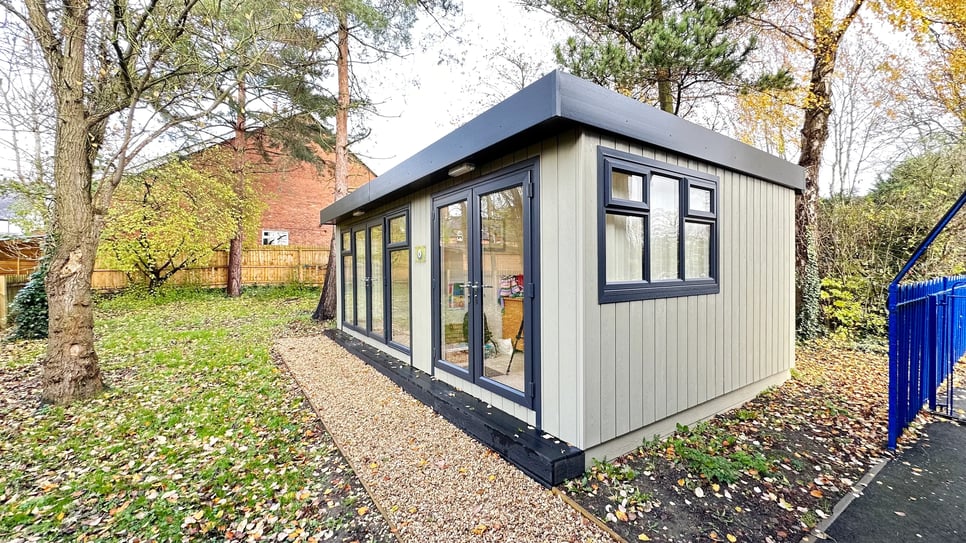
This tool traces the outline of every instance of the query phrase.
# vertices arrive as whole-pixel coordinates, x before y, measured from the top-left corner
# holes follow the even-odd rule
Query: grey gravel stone
[[[276,349],[304,390],[329,431],[396,530],[401,542],[514,541],[543,541],[558,542],[611,541],[608,535],[550,492],[396,386],[392,382],[324,336],[279,339]]]

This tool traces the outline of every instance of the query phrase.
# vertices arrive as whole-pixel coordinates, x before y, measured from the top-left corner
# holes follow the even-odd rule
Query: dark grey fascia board
[[[322,224],[334,222],[356,210],[394,194],[405,192],[407,188],[442,171],[441,179],[446,177],[445,170],[464,161],[476,154],[505,140],[558,116],[559,108],[556,103],[558,71],[548,74],[526,88],[486,111],[380,176],[322,210],[320,218]]]
[[[559,98],[561,116],[581,124],[623,136],[654,146],[756,177],[801,192],[804,188],[804,168],[661,110],[566,73],[560,73]]]
[[[556,70],[468,122],[382,175],[322,210],[320,214],[321,225],[335,223],[356,211],[382,203],[446,178],[447,169],[462,162],[487,155],[487,150],[527,133],[537,132],[560,121],[567,121],[625,137],[756,177],[801,192],[804,187],[804,171],[801,167],[695,124],[561,71]]]

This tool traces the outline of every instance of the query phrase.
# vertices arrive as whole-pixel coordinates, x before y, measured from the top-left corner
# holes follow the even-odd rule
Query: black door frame
[[[535,233],[538,222],[536,190],[538,177],[538,161],[531,159],[433,195],[432,203],[432,281],[433,373],[438,368],[537,412],[537,425],[540,425],[539,338],[535,332],[539,327],[539,314],[537,301],[538,269],[538,241]],[[439,267],[441,257],[439,239],[440,234],[439,209],[463,200],[467,201],[468,222],[467,243],[469,250],[467,257],[468,281],[479,283],[482,275],[479,200],[482,196],[520,185],[523,191],[524,255],[524,355],[525,359],[524,392],[482,376],[482,304],[476,302],[480,289],[474,289],[471,303],[467,309],[472,315],[468,344],[471,348],[467,370],[441,359],[442,338],[440,333],[442,289]]]
[[[386,303],[385,294],[383,294],[383,309],[382,313],[383,329],[382,335],[372,331],[372,318],[373,314],[372,299],[373,284],[371,279],[373,258],[372,249],[371,229],[377,227],[382,228],[383,241],[380,247],[384,284],[386,279],[385,258],[385,242],[386,228],[384,216],[378,219],[359,222],[348,227],[352,241],[353,283],[354,294],[352,311],[353,321],[343,323],[351,329],[370,337],[378,339],[385,343],[387,335]],[[363,241],[365,248],[364,279],[357,276],[359,254],[357,244],[357,236],[358,232],[364,232]],[[365,301],[365,326],[359,326],[359,305],[360,293]],[[386,291],[383,284],[383,293]]]

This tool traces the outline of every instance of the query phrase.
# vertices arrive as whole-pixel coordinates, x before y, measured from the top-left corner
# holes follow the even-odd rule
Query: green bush
[[[852,279],[824,278],[821,284],[821,314],[824,326],[832,337],[845,340],[854,339],[860,337],[880,335],[884,333],[885,319],[883,308],[875,305],[864,305],[858,292],[862,292],[864,285],[860,282]]]
[[[49,265],[49,257],[44,256],[35,270],[30,276],[27,284],[18,292],[10,306],[10,317],[14,327],[10,337],[14,339],[43,339],[48,337],[48,306],[45,288],[45,279]]]

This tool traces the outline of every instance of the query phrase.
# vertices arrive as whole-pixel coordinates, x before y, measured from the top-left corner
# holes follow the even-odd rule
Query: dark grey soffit
[[[447,178],[447,169],[466,161],[479,163],[497,156],[497,152],[511,152],[509,142],[524,147],[528,142],[520,138],[527,136],[547,135],[554,130],[575,123],[635,140],[800,191],[804,189],[804,171],[801,167],[695,124],[561,71],[557,69],[483,113],[380,176],[322,210],[320,216],[321,224],[334,224],[359,209],[365,210]]]

